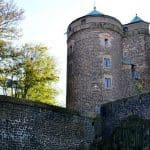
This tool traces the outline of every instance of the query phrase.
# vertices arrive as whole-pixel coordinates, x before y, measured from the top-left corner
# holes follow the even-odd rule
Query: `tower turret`
[[[150,65],[150,55],[149,51],[150,47],[150,42],[149,27],[149,23],[144,21],[145,20],[141,19],[136,13],[136,16],[134,17],[130,23],[123,25],[124,35],[122,43],[123,47],[123,56],[124,62],[130,62],[127,68],[125,68],[126,72],[131,72],[131,76],[133,80],[138,81],[138,86],[140,87],[136,87],[137,93],[138,91],[139,93],[138,88],[141,88],[141,92],[149,91],[150,89]],[[128,86],[128,92],[125,93],[126,96],[130,96],[126,94],[129,93],[131,94],[131,88],[130,90]],[[128,85],[125,79],[124,85],[127,87]],[[126,64],[127,63],[123,64],[126,65]]]

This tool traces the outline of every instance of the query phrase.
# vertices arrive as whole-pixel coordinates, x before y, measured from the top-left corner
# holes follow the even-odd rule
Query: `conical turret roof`
[[[93,16],[99,16],[104,15],[104,14],[96,10],[96,7],[94,5],[94,10],[93,10],[89,13],[86,15]]]
[[[130,23],[134,23],[138,22],[143,21],[136,13],[136,16],[132,19]]]

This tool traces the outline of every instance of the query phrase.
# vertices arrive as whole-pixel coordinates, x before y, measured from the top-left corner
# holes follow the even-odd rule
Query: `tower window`
[[[123,27],[123,31],[126,32],[128,31],[128,27]]]
[[[112,86],[112,78],[105,77],[104,82],[105,88],[111,88]]]
[[[140,73],[136,71],[136,66],[135,65],[131,65],[131,75],[132,79],[137,80],[141,79],[140,78]]]
[[[72,44],[69,48],[69,49],[72,53],[73,46],[72,48]]]
[[[104,39],[105,45],[106,46],[108,46],[108,39],[106,38]]]
[[[81,25],[87,24],[86,23],[86,19],[84,17],[81,21]]]
[[[108,68],[112,67],[111,66],[111,62],[110,58],[106,58],[106,56],[103,60],[103,67]]]
[[[71,26],[69,26],[68,31],[69,33],[72,29],[71,28]]]

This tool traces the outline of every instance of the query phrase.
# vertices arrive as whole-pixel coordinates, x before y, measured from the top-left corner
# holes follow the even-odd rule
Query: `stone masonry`
[[[72,112],[64,108],[57,107],[29,101],[5,96],[0,96],[0,149],[3,150],[66,150],[97,150],[100,148],[97,144],[107,137],[109,138],[116,127],[120,126],[121,122],[132,115],[136,115],[140,118],[146,119],[150,119],[150,93],[140,95],[128,98],[122,99],[116,101],[101,105],[101,113],[95,118],[84,117],[76,112]],[[94,148],[96,145],[97,149]]]
[[[33,102],[4,96],[0,96],[0,149],[3,150],[70,150],[76,150],[80,148],[80,146],[89,146],[92,141],[93,141],[95,132],[92,123],[92,119],[87,118],[83,117],[76,113],[72,113],[64,108],[56,107]]]
[[[150,93],[147,93],[139,95],[132,97],[130,97],[118,100],[114,102],[112,102],[102,105],[101,110],[101,119],[103,120],[102,123],[102,133],[103,137],[109,137],[112,133],[114,129],[120,125],[122,121],[126,120],[128,117],[133,116],[137,116],[144,119],[150,120]]]
[[[149,23],[142,20],[140,20],[123,25],[116,18],[106,15],[102,14],[94,9],[92,12],[71,22],[68,28],[67,33],[68,37],[67,42],[68,51],[67,62],[67,106],[69,109],[81,112],[83,115],[94,116],[100,112],[100,105],[105,103],[126,97],[138,94],[140,92],[144,92],[149,91],[150,83],[150,44],[149,27]]]
[[[144,142],[150,139],[149,129],[150,121],[150,93],[148,93],[150,85],[150,47],[149,24],[141,19],[137,16],[128,24],[123,25],[115,18],[101,13],[95,9],[90,13],[73,21],[68,27],[67,33],[68,37],[67,42],[68,51],[67,60],[67,109],[34,102],[27,100],[20,99],[4,96],[0,96],[0,149],[5,150],[79,150],[89,150],[108,149],[106,142],[114,142],[107,140],[111,138],[114,132],[123,122],[125,123],[133,117],[138,116],[136,120],[132,123],[136,125],[136,121],[148,122],[147,126],[142,126],[145,124],[140,124],[140,126],[145,135],[143,136],[143,132],[137,132]],[[125,144],[119,139],[125,136],[118,136],[120,137],[115,139],[119,144],[114,143],[114,146],[119,146],[120,143]],[[116,135],[128,135],[128,133],[121,129]],[[127,130],[137,143],[137,133],[136,137],[131,130]],[[146,149],[144,150],[150,149],[149,141]],[[139,146],[144,147],[144,143]],[[135,96],[138,93],[144,93]],[[146,140],[142,137],[146,136]],[[139,149],[135,147],[131,149]]]

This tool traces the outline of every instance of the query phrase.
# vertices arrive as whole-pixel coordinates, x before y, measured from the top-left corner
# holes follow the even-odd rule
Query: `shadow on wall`
[[[92,145],[91,150],[128,150],[126,149],[133,150],[149,150],[150,148],[150,141],[149,143],[150,135],[150,120],[144,119],[142,119],[137,116],[130,116],[121,122],[120,126],[116,127],[113,132],[109,138],[97,141]]]

